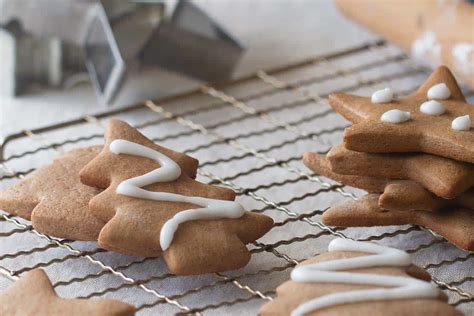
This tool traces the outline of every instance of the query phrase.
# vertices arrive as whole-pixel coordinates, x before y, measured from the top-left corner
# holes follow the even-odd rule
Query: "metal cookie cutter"
[[[15,95],[27,89],[27,83],[38,82],[59,88],[72,75],[87,71],[89,77],[93,84],[100,102],[109,104],[116,98],[126,81],[135,76],[140,76],[141,71],[157,66],[175,71],[197,79],[211,82],[229,79],[243,52],[243,46],[221,26],[196,5],[190,1],[180,0],[170,18],[165,18],[165,6],[162,1],[138,0],[123,1],[119,0],[85,1],[46,0],[32,4],[24,8],[19,8],[18,2],[10,0],[0,0],[0,9],[4,5],[6,18],[0,14],[0,54],[9,56],[0,68],[3,82],[11,82],[10,86],[5,85],[0,91],[3,94]],[[40,9],[46,12],[44,16],[31,19],[32,13]],[[35,49],[26,49],[32,45],[28,42],[35,42]],[[15,31],[11,26],[11,20],[15,20]],[[29,65],[35,60],[34,67]]]

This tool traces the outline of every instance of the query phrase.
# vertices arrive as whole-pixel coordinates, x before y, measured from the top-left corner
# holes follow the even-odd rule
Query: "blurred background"
[[[170,46],[170,38],[184,36],[178,32],[153,37],[155,32],[167,21],[171,20],[179,1],[103,1],[101,5],[91,1],[44,0],[40,1],[18,0],[0,0],[0,24],[4,29],[0,36],[2,63],[1,80],[3,88],[0,97],[0,129],[2,136],[28,128],[33,128],[104,110],[109,106],[120,106],[129,105],[143,100],[186,91],[203,83],[207,78],[197,77],[193,71],[159,64],[168,62],[158,58],[137,66],[137,58],[143,60],[136,51],[144,49],[146,55],[159,54],[164,46]],[[208,53],[218,50],[228,59],[228,64],[220,65],[221,73],[212,79],[219,81],[219,75],[224,79],[240,77],[262,68],[266,69],[352,46],[375,36],[371,33],[357,26],[342,15],[331,0],[265,0],[261,1],[245,0],[200,0],[196,1],[183,1],[187,11],[177,19],[186,21],[175,28],[189,28],[186,22],[191,23],[191,30],[203,29],[202,34],[214,40],[204,45],[195,63],[204,64]],[[94,26],[92,15],[100,16],[101,8],[96,6],[105,6],[110,23],[115,26],[115,40],[123,38],[134,39],[145,33],[149,37],[129,43],[129,57],[125,56],[124,62],[126,70],[121,83],[117,82],[113,98],[94,91],[94,83],[84,64],[85,33],[91,28],[98,40],[104,39],[102,27]],[[163,53],[173,55],[180,51],[179,45]],[[113,57],[107,52],[100,56],[113,63]],[[126,5],[139,3],[144,9]],[[27,68],[22,74],[14,68]],[[203,16],[195,12],[195,7],[202,12]],[[220,30],[219,37],[211,31]],[[205,70],[213,65],[202,65]]]
[[[472,78],[472,59],[474,31],[472,7],[467,1],[433,0],[413,1],[339,1],[339,6],[332,0],[235,0],[206,0],[184,1],[130,0],[77,1],[51,0],[34,1],[24,0],[0,0],[0,54],[2,61],[0,68],[0,131],[3,136],[27,128],[33,128],[105,110],[109,107],[118,107],[189,90],[206,82],[220,82],[243,76],[261,69],[266,69],[354,46],[383,35],[423,61],[431,59],[437,64],[441,63],[439,41],[462,43],[455,53],[464,64],[458,68],[467,70],[463,78]],[[353,23],[353,18],[362,24]]]

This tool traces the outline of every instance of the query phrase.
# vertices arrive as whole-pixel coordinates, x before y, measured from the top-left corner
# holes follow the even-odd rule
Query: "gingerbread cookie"
[[[91,300],[81,299],[63,299],[57,296],[50,281],[44,271],[40,269],[36,269],[26,273],[17,281],[6,290],[0,293],[0,315],[5,316],[18,316],[22,315],[27,316],[61,316],[65,315],[72,316],[80,316],[84,315],[97,316],[130,316],[135,314],[135,310],[134,306],[118,301],[107,299],[95,299]]]
[[[277,288],[277,297],[271,302],[263,306],[260,311],[259,315],[290,315],[294,316],[305,315],[332,315],[343,316],[382,315],[386,316],[411,315],[420,315],[457,316],[462,314],[447,303],[447,297],[434,285],[430,283],[430,276],[422,269],[413,265],[410,256],[403,251],[378,245],[374,243],[360,242],[338,238],[331,241],[328,247],[328,252],[300,263],[291,273],[291,280],[286,282]]]
[[[471,120],[474,119],[474,107],[467,103],[457,83],[448,68],[442,66],[435,70],[425,83],[414,94],[402,99],[393,99],[393,95],[390,90],[384,90],[376,91],[371,98],[357,96],[340,93],[330,94],[329,99],[330,104],[337,112],[355,124],[344,131],[344,146],[350,150],[379,153],[396,152],[421,152],[428,153],[474,164],[474,131]]]
[[[387,184],[391,182],[391,180],[382,178],[372,177],[367,176],[347,175],[338,174],[332,170],[329,162],[325,155],[320,154],[312,152],[306,152],[303,156],[303,161],[306,166],[314,172],[318,174],[334,180],[343,184],[364,190],[371,193],[379,193],[383,192]]]
[[[369,176],[392,179],[410,179],[419,183],[426,188],[440,197],[447,198],[454,198],[465,192],[474,185],[474,165],[464,162],[460,162],[442,157],[425,154],[379,154],[358,152],[346,149],[343,145],[339,145],[332,148],[327,155],[332,171],[340,174]]]
[[[71,151],[55,159],[51,165],[37,169],[18,183],[4,191],[0,192],[0,209],[15,215],[31,220],[34,228],[43,233],[53,236],[75,240],[96,240],[103,225],[103,222],[91,215],[88,210],[88,204],[91,198],[101,191],[83,184],[79,180],[79,171],[100,152],[101,146],[94,146]]]
[[[197,160],[183,154],[172,151],[155,144],[126,123],[118,120],[111,120],[105,134],[105,146],[101,153],[80,171],[80,176],[83,183],[105,189],[102,193],[93,198],[89,204],[91,213],[106,224],[99,234],[98,243],[106,249],[130,255],[147,256],[163,256],[171,272],[177,274],[197,274],[235,269],[242,267],[250,260],[250,254],[245,245],[259,238],[267,232],[273,225],[272,219],[263,215],[246,212],[239,203],[234,202],[235,194],[232,190],[204,184],[194,180],[198,164]]]
[[[417,183],[412,181],[395,181],[386,186],[378,201],[378,205],[384,210],[403,211],[443,211],[455,207],[462,207],[474,209],[474,188],[462,194],[458,197],[454,199],[445,199],[436,196]]]
[[[345,227],[362,227],[383,226],[413,224],[425,227],[430,229],[447,239],[459,248],[470,251],[474,251],[474,211],[470,209],[460,208],[456,208],[446,209],[441,212],[411,211],[410,212],[393,210],[385,211],[379,207],[378,203],[380,194],[369,194],[356,201],[352,200],[345,201],[327,210],[322,217],[322,222],[328,226]]]
[[[330,178],[343,184],[355,187],[366,191],[370,193],[382,193],[379,200],[379,206],[385,210],[407,211],[414,210],[437,211],[443,208],[454,207],[459,207],[474,208],[474,189],[469,190],[458,197],[454,199],[447,199],[441,198],[435,195],[416,182],[409,180],[393,180],[375,177],[338,174],[331,170],[330,164],[325,156],[317,153],[308,152],[303,155],[304,164],[313,171],[323,176]]]

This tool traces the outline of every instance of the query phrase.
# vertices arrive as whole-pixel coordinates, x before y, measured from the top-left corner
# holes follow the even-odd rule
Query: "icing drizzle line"
[[[346,258],[327,261],[301,266],[294,269],[291,274],[291,279],[298,282],[311,283],[311,282],[357,284],[362,285],[377,285],[390,288],[380,288],[342,292],[327,295],[305,302],[292,311],[292,316],[298,316],[306,313],[340,304],[370,301],[421,298],[434,298],[439,296],[439,290],[431,283],[410,277],[391,276],[366,273],[347,272],[343,270],[374,267],[406,267],[412,265],[411,257],[406,252],[396,249],[386,247],[372,243],[354,241],[340,238],[336,238],[329,243],[328,251],[350,251],[363,252],[371,254],[358,257]]]
[[[176,214],[164,224],[160,232],[160,245],[163,251],[167,250],[171,244],[175,233],[178,228],[179,224],[189,221],[204,219],[234,218],[239,218],[244,215],[245,211],[241,205],[234,201],[219,200],[200,197],[186,196],[174,193],[149,191],[141,188],[154,183],[165,182],[170,182],[176,180],[181,174],[181,169],[177,163],[165,155],[157,151],[143,145],[121,139],[116,139],[110,144],[109,148],[112,153],[119,154],[126,154],[148,158],[154,160],[160,164],[160,168],[151,171],[143,175],[128,179],[121,182],[115,191],[119,194],[137,198],[159,201],[191,203],[199,206],[202,208],[190,209],[181,211]]]

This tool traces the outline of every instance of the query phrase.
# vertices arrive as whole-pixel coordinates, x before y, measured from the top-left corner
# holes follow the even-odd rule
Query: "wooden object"
[[[447,0],[443,1],[427,0],[414,1],[410,0],[386,0],[382,1],[370,0],[336,0],[337,4],[342,12],[350,18],[374,31],[400,47],[419,61],[426,62],[433,67],[443,64],[447,65],[460,78],[474,89],[474,4],[464,1],[453,1]]]

